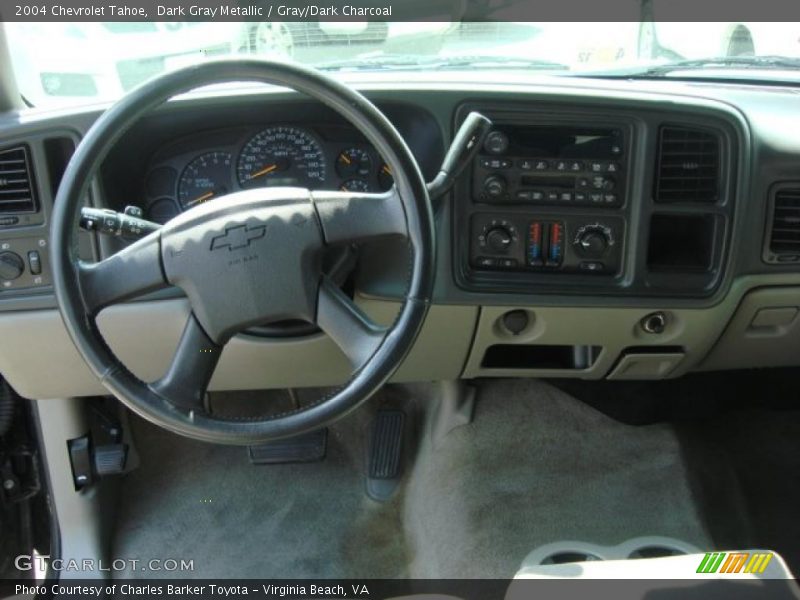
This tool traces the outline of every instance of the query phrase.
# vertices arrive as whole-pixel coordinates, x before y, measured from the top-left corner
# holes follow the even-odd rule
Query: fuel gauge
[[[369,155],[365,150],[354,147],[342,150],[337,157],[336,162],[336,170],[340,177],[345,179],[356,176],[365,177],[369,175],[371,168],[371,160]]]

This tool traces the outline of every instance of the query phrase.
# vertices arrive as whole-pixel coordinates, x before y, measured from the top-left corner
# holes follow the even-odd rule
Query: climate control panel
[[[624,237],[624,221],[620,216],[562,215],[556,216],[527,212],[513,214],[479,213],[472,215],[470,246],[470,264],[473,269],[482,270],[530,271],[614,275],[620,271],[622,260],[622,241]]]

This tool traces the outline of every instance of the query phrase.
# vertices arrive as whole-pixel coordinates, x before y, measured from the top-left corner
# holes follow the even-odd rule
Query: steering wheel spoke
[[[204,400],[208,385],[213,375],[224,347],[213,342],[199,324],[193,312],[188,319],[169,368],[163,377],[149,386],[151,390],[179,408],[197,411],[204,410]]]
[[[327,277],[323,277],[320,285],[317,309],[317,324],[340,348],[347,356],[353,366],[358,369],[364,365],[375,353],[382,342],[388,330],[376,324],[356,306],[354,302],[332,281]]]
[[[96,314],[105,307],[169,286],[163,275],[158,232],[139,240],[113,255],[97,263],[79,263],[78,267],[79,285],[86,310],[91,314]]]
[[[354,242],[393,236],[408,237],[407,223],[402,201],[394,186],[390,191],[380,194],[359,193],[343,191],[313,192],[312,196],[319,216],[326,243],[331,244]]]

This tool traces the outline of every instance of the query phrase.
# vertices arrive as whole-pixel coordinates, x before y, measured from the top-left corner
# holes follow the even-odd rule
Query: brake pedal
[[[286,439],[258,445],[248,446],[248,456],[251,463],[256,465],[271,464],[312,462],[323,460],[326,456],[327,440],[327,427],[316,431]]]
[[[377,501],[385,501],[390,497],[399,483],[402,472],[402,456],[405,425],[405,413],[399,410],[383,409],[377,412],[373,425],[368,468],[367,491],[368,495]]]

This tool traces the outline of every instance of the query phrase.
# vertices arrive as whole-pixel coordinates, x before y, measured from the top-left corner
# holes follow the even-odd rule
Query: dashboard
[[[411,381],[501,376],[648,379],[675,377],[694,370],[793,365],[800,363],[800,136],[800,97],[793,88],[701,83],[609,81],[492,74],[477,86],[468,73],[407,73],[401,82],[367,74],[345,75],[380,108],[403,136],[427,181],[434,179],[451,138],[469,111],[479,110],[495,124],[485,144],[449,194],[434,200],[437,257],[434,296],[423,330],[394,380]],[[141,208],[147,218],[162,223],[199,203],[223,201],[227,192],[261,186],[298,185],[314,189],[382,191],[393,184],[380,156],[355,128],[324,106],[284,90],[197,93],[168,103],[123,135],[87,196],[86,204],[121,211],[129,205]],[[59,180],[75,146],[100,113],[91,109],[56,114],[0,116],[0,158],[23,167],[32,192],[0,217],[0,335],[14,352],[0,350],[0,373],[32,398],[103,393],[72,347],[57,313],[49,280],[48,225]],[[250,389],[337,384],[349,376],[348,364],[325,336],[305,330],[302,335],[283,339],[238,335],[225,350],[211,389]],[[142,376],[157,375],[174,347],[188,306],[177,289],[105,310],[104,336]],[[347,290],[374,321],[391,324],[404,288],[405,246],[371,242],[362,246],[351,264]],[[112,254],[126,244],[125,239],[82,234],[81,255],[90,260]],[[38,377],[38,364],[53,365],[53,377]]]
[[[361,192],[387,191],[393,184],[390,168],[370,145],[364,143],[352,128],[327,124],[304,124],[272,123],[254,127],[231,127],[209,131],[179,139],[158,151],[144,178],[144,211],[147,219],[163,224],[182,211],[239,190],[276,186],[294,186],[312,189],[337,189]]]

